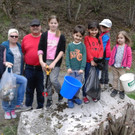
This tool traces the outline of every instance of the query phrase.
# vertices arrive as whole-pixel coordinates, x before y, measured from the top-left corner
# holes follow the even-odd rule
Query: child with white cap
[[[101,87],[102,91],[103,89],[107,89],[108,87],[109,78],[108,77],[108,62],[111,54],[110,39],[110,33],[109,31],[111,30],[112,24],[111,20],[107,19],[104,19],[100,22],[102,23],[99,23],[101,31],[102,32],[100,36],[102,40],[103,44],[104,52],[104,66],[102,71],[101,72],[101,80],[100,78]]]

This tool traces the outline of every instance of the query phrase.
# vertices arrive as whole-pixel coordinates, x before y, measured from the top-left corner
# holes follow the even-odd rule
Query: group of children
[[[94,58],[103,59],[104,62],[103,67],[101,71],[101,75],[100,82],[101,89],[106,89],[109,87],[108,82],[109,82],[108,69],[108,64],[110,69],[110,67],[111,67],[113,75],[113,90],[110,96],[115,97],[118,92],[119,92],[119,97],[124,100],[125,94],[121,82],[120,83],[120,90],[118,90],[119,77],[125,73],[125,72],[131,68],[132,59],[131,44],[131,40],[125,31],[120,31],[117,36],[116,39],[116,44],[113,48],[112,53],[111,50],[110,39],[110,35],[109,31],[111,30],[112,24],[111,20],[107,19],[105,19],[98,24],[96,21],[90,22],[89,21],[87,32],[88,30],[88,36],[87,34],[84,38],[84,43],[83,45],[82,41],[85,31],[84,27],[80,25],[78,25],[74,28],[73,35],[73,42],[68,45],[66,53],[66,65],[68,74],[74,77],[80,81],[82,82],[83,78],[83,73],[84,71],[85,81],[82,89],[83,93],[83,100],[85,104],[89,103],[89,98],[87,97],[85,84],[87,80],[89,73],[91,67],[93,66],[96,68],[97,74],[98,76],[99,74],[99,69],[96,62],[95,63]],[[69,108],[73,108],[75,103],[79,105],[82,103],[82,100],[78,98],[79,90],[76,95],[72,99],[68,100],[68,106]],[[96,98],[91,97],[94,102],[96,102],[100,99]],[[101,30],[101,35],[100,33]]]
[[[101,89],[107,89],[109,80],[108,73],[108,65],[112,68],[113,74],[113,87],[114,89],[111,94],[113,98],[119,92],[120,99],[124,99],[125,94],[122,85],[118,91],[118,85],[119,77],[131,68],[132,58],[132,54],[130,44],[131,46],[131,40],[128,36],[126,32],[124,31],[119,32],[116,39],[116,44],[111,53],[110,36],[109,30],[110,31],[112,26],[112,22],[108,19],[105,19],[99,23],[96,21],[89,22],[87,30],[88,34],[85,36],[85,29],[83,25],[78,25],[74,27],[73,34],[73,42],[69,43],[66,50],[66,60],[67,74],[77,79],[83,83],[83,78],[85,81],[82,89],[83,93],[83,100],[85,104],[89,103],[89,98],[87,97],[85,84],[87,80],[91,68],[93,65],[96,69],[98,76],[100,71],[96,63],[93,58],[102,58],[104,61],[103,68],[101,72],[100,85],[101,83]],[[59,20],[56,16],[52,16],[48,22],[49,26],[49,30],[47,32],[43,32],[41,36],[38,48],[38,55],[40,64],[44,72],[44,76],[46,76],[46,72],[47,68],[51,69],[51,72],[49,80],[48,89],[47,87],[48,92],[47,103],[46,107],[50,107],[52,104],[52,84],[56,90],[58,94],[58,102],[62,101],[63,97],[60,94],[61,85],[58,80],[59,73],[60,71],[60,67],[65,50],[65,37],[61,33],[58,28],[59,24]],[[79,90],[72,99],[68,99],[68,107],[73,109],[75,103],[79,105],[82,104],[82,100],[79,98],[79,94],[80,90]],[[2,50],[4,48],[0,46],[0,56],[4,55]],[[92,98],[95,103],[100,99]],[[84,36],[84,42],[83,44],[82,40]]]

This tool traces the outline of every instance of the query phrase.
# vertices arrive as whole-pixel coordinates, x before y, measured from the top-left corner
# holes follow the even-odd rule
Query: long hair
[[[99,37],[99,32],[100,28],[99,27],[99,23],[96,21],[89,21],[88,25],[88,29],[97,28],[98,30],[98,32],[96,36],[97,40]],[[90,36],[90,33],[89,34]]]
[[[52,15],[48,18],[48,22],[52,21],[50,20],[52,19],[56,19],[56,20],[59,24],[59,19],[56,15]],[[61,33],[61,32],[58,28],[56,31],[56,37],[60,37]]]
[[[125,38],[125,43],[129,46],[131,47],[132,43],[131,39],[127,33],[126,31],[120,31],[117,35],[116,39],[117,38],[118,39],[119,34],[122,34]]]

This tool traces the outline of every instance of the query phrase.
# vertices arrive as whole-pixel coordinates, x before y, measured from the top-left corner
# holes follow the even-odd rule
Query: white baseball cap
[[[104,26],[106,26],[104,27],[111,28],[112,27],[112,23],[111,20],[107,19],[102,20],[104,21],[100,21],[102,22],[98,24]]]

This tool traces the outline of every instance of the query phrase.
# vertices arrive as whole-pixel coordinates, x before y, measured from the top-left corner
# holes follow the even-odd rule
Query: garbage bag
[[[95,63],[96,63],[99,70],[102,70],[104,66],[105,62],[104,58],[98,58],[94,57],[93,59]]]
[[[101,91],[100,84],[96,69],[93,65],[90,69],[88,77],[86,81],[85,87],[86,89],[86,94],[92,98],[95,98],[99,100],[100,99],[100,95]]]
[[[0,98],[4,101],[12,101],[14,99],[15,95],[16,81],[16,77],[14,77],[12,70],[12,68],[9,73],[8,68],[8,66],[2,76],[0,83]]]

